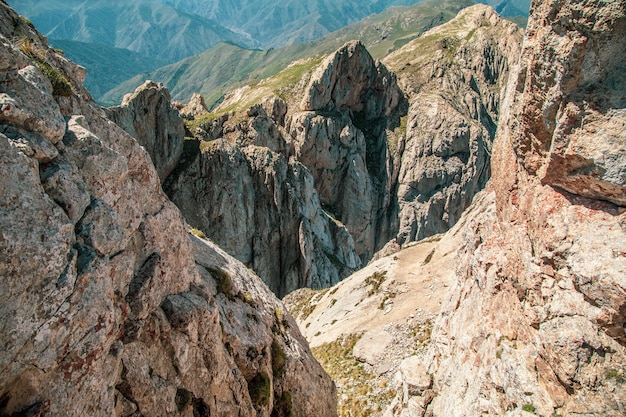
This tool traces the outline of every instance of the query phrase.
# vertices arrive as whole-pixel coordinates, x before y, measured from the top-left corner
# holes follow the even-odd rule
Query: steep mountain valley
[[[159,79],[144,82],[114,107],[101,108],[84,85],[85,70],[51,47],[33,24],[0,0],[0,347],[0,416],[532,416],[620,416],[626,414],[626,61],[626,1],[532,1],[526,32],[488,6],[450,0],[445,19],[431,25],[432,2],[390,11],[335,33],[306,53],[273,60],[275,70],[218,92],[224,96],[213,107],[204,91],[181,103]],[[355,40],[355,27],[364,34],[391,26],[390,43]],[[216,11],[187,1],[163,1],[161,7],[190,7],[210,20]],[[516,14],[527,5],[524,0],[493,3],[500,12]],[[403,9],[410,24],[397,30]]]

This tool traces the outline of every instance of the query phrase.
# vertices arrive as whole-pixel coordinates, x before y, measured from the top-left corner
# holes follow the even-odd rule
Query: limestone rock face
[[[96,416],[287,415],[336,415],[334,385],[313,358],[295,324],[264,284],[243,266],[213,244],[190,236],[181,214],[161,190],[159,178],[147,152],[130,135],[108,119],[81,85],[83,71],[47,47],[45,40],[5,4],[0,1],[0,151],[0,357],[0,415]],[[60,90],[49,78],[56,82],[63,77],[69,90]]]
[[[626,205],[626,143],[624,139],[626,91],[626,58],[620,51],[626,41],[623,18],[624,6],[623,1],[592,8],[577,3],[565,8],[555,6],[537,5],[538,12],[554,19],[554,28],[533,22],[529,29],[531,42],[526,42],[521,70],[515,83],[518,90],[512,95],[511,122],[508,131],[515,151],[525,169],[537,175],[542,182],[580,196],[609,201],[622,206]],[[585,20],[577,19],[581,14],[585,16]]]
[[[107,117],[135,138],[146,150],[150,156],[157,170],[162,183],[176,165],[183,151],[184,135],[184,124],[177,110],[172,106],[169,92],[162,84],[147,81],[137,88],[134,93],[125,96],[120,106],[106,109]]]
[[[291,104],[263,90],[264,99],[242,111],[222,115],[202,124],[194,133],[200,141],[198,147],[165,186],[166,191],[192,225],[200,229],[240,260],[253,268],[279,296],[304,286],[320,288],[334,284],[368,261],[376,249],[387,241],[388,232],[382,233],[386,208],[389,204],[386,141],[387,126],[399,123],[399,115],[406,103],[393,75],[382,64],[375,62],[362,44],[353,41],[332,54],[297,85]],[[247,87],[231,94],[221,106],[235,106],[254,93]],[[301,101],[306,111],[297,111],[296,101]]]
[[[406,112],[406,99],[394,75],[382,63],[375,61],[361,42],[353,41],[348,43],[325,59],[310,76],[300,107],[307,112],[294,114],[288,126],[296,158],[311,171],[322,203],[344,223],[354,238],[357,250],[363,260],[369,260],[376,251],[389,240],[389,223],[386,216],[389,211],[391,185],[388,170],[387,129],[398,126],[400,116]]]
[[[489,6],[477,5],[462,10],[452,21],[433,29],[386,58],[385,63],[398,74],[400,84],[408,94],[410,103],[405,130],[399,139],[394,159],[397,163],[397,197],[399,209],[396,242],[403,244],[446,231],[458,221],[462,212],[469,206],[474,195],[484,187],[490,175],[490,155],[500,110],[500,105],[510,66],[518,59],[521,47],[522,29],[501,18]]]
[[[355,113],[361,114],[366,119],[375,119],[389,115],[398,110],[399,105],[403,99],[403,94],[396,84],[395,75],[389,72],[386,67],[379,62],[375,62],[363,44],[358,41],[353,41],[348,43],[334,53],[328,56],[317,68],[312,75],[300,106],[303,111],[340,110],[348,109]]]
[[[304,166],[296,162],[289,162],[283,154],[273,151],[267,146],[235,146],[223,138],[199,145],[203,148],[186,169],[166,183],[168,193],[184,214],[191,225],[200,229],[238,259],[255,270],[276,294],[285,294],[303,286],[319,288],[330,286],[360,266],[360,260],[355,252],[353,239],[344,226],[330,217],[323,211],[311,176]],[[256,132],[265,145],[269,145],[262,136],[282,148],[272,137],[263,135],[264,130],[260,126],[272,126],[268,120],[257,117],[250,121],[250,131]]]
[[[537,415],[623,415],[626,387],[623,383],[626,366],[625,310],[626,300],[625,214],[619,197],[624,184],[617,173],[624,167],[618,154],[626,141],[623,129],[616,129],[623,121],[623,71],[614,69],[624,57],[610,53],[625,47],[625,8],[620,3],[565,1],[556,8],[550,3],[534,2],[519,67],[513,70],[493,151],[493,175],[488,188],[492,197],[482,215],[470,219],[462,232],[466,241],[458,253],[457,267],[458,285],[452,288],[433,329],[432,345],[426,360],[434,377],[435,396],[426,410],[434,415],[515,415],[522,410],[534,409]],[[392,411],[400,416],[408,398],[401,400]],[[602,88],[606,82],[617,87],[609,91]],[[594,151],[608,149],[602,157]]]

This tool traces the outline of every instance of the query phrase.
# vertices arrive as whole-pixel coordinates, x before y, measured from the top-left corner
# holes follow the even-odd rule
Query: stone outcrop
[[[204,97],[198,93],[194,93],[190,99],[188,104],[183,106],[179,111],[182,116],[188,118],[208,113],[208,109],[205,103]]]
[[[428,31],[421,37],[385,58],[385,63],[398,74],[400,84],[409,97],[410,105],[404,131],[398,139],[394,159],[398,164],[396,181],[398,208],[396,242],[404,244],[446,231],[457,222],[461,214],[470,204],[474,195],[483,189],[490,176],[490,158],[504,90],[510,67],[519,57],[523,30],[510,22],[499,17],[490,7],[477,5],[463,10],[452,21]]]
[[[161,190],[159,178],[147,152],[132,137],[107,118],[81,85],[84,71],[47,47],[45,39],[5,4],[0,2],[0,184],[0,415],[99,416],[138,416],[143,415],[336,416],[334,384],[313,358],[296,325],[267,287],[251,272],[212,243],[190,236],[181,214]]]
[[[387,129],[397,126],[401,115],[406,112],[406,98],[398,86],[395,74],[391,73],[383,64],[373,59],[362,43],[355,41],[348,43],[325,59],[313,72],[304,93],[300,108],[306,112],[294,113],[288,126],[296,158],[306,166],[312,174],[322,203],[339,219],[344,223],[354,238],[357,251],[364,261],[369,260],[375,251],[387,242],[389,233],[386,214],[389,210],[391,186],[387,165]]]
[[[282,295],[302,287],[326,288],[360,267],[360,261],[354,250],[354,241],[344,226],[331,218],[322,210],[317,193],[313,186],[313,178],[301,164],[289,161],[282,155],[265,146],[237,146],[222,138],[200,144],[202,149],[184,172],[167,182],[168,193],[184,214],[191,225],[200,229],[238,259],[256,271],[276,294]],[[258,130],[259,117],[253,120]],[[255,126],[248,126],[256,132]]]
[[[623,87],[608,91],[606,85],[622,86],[624,71],[608,71],[623,66],[623,54],[602,52],[625,49],[626,18],[623,3],[565,1],[557,4],[536,1],[533,7],[519,62],[512,70],[493,149],[491,179],[453,229],[375,262],[323,294],[296,293],[287,301],[314,347],[357,334],[352,354],[362,360],[377,398],[388,398],[388,382],[396,398],[385,406],[384,416],[466,416],[470,415],[619,416],[625,413],[626,348],[625,327],[626,283],[626,212],[618,197],[624,185],[617,174],[623,166],[619,156],[607,152],[605,160],[589,149],[620,149],[626,139],[623,129]],[[355,395],[355,401],[371,405],[371,398],[341,390],[346,395]],[[587,109],[575,120],[570,109]],[[425,319],[433,322],[424,335]],[[569,170],[578,163],[581,171]]]
[[[177,110],[172,106],[169,91],[160,83],[155,83],[151,81],[147,81],[137,88],[134,93],[125,95],[120,106],[106,109],[107,117],[131,135],[146,149],[156,168],[162,183],[172,171],[178,162],[183,150],[185,131],[184,124]]]

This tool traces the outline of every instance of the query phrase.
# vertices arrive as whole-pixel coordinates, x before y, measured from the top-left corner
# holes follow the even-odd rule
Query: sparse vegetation
[[[218,293],[222,293],[228,298],[232,300],[234,297],[233,289],[232,280],[229,273],[221,269],[217,268],[212,268],[208,270],[214,278],[216,282],[216,286]]]
[[[427,346],[430,342],[432,332],[433,324],[431,320],[427,320],[424,322],[416,324],[413,330],[412,336],[415,341],[415,349],[419,350]]]
[[[271,347],[271,354],[272,370],[274,377],[279,376],[283,373],[286,361],[286,354],[279,341],[274,337]]]
[[[307,289],[301,289],[289,296],[289,302],[287,302],[291,315],[298,320],[303,321],[312,313],[317,305],[317,303],[330,289],[317,290]],[[296,293],[299,297],[295,297]]]
[[[378,271],[373,273],[373,274],[366,278],[365,283],[366,286],[370,286],[372,287],[368,292],[368,297],[378,293],[382,284],[386,278],[387,271],[378,272]]]
[[[368,371],[363,363],[356,360],[353,354],[353,348],[360,338],[361,334],[352,334],[312,349],[314,355],[322,365],[326,371],[341,388],[343,395],[339,394],[338,409],[339,416],[369,416],[376,412],[380,411],[391,402],[395,395],[395,391],[390,390],[386,384],[376,383],[376,376]]]
[[[378,307],[381,311],[382,310],[384,309],[386,304],[387,304],[387,301],[392,299],[396,297],[397,293],[394,291],[386,291],[385,294]]]
[[[617,383],[622,384],[626,381],[626,375],[622,372],[619,371],[615,369],[607,369],[605,373],[605,378],[608,380],[614,379]]]
[[[290,392],[283,392],[281,396],[275,401],[274,408],[272,412],[272,417],[292,417],[293,414],[292,409],[292,396]]]
[[[206,239],[206,236],[202,230],[191,227],[189,231],[192,234],[197,237],[202,239]]]
[[[522,410],[526,412],[535,413],[536,409],[536,407],[531,403],[527,403],[522,406]]]
[[[251,401],[257,410],[266,407],[269,403],[270,396],[271,390],[271,382],[269,376],[264,372],[259,372],[252,380],[248,382],[248,389]]]
[[[435,249],[433,248],[428,255],[422,264],[423,265],[428,265],[433,258],[433,256],[435,253]]]
[[[31,20],[30,21],[27,17],[20,15],[19,18],[22,22],[29,26],[30,28],[35,29],[34,25]]]
[[[251,294],[247,292],[243,292],[243,293],[240,292],[237,296],[240,300],[249,305],[254,307],[255,305],[255,303]]]
[[[285,318],[284,311],[279,307],[275,307],[274,311],[275,317],[275,322],[273,326],[273,330],[274,334],[279,335],[284,335],[286,332],[285,325],[286,327],[288,323]]]
[[[72,87],[66,77],[48,63],[45,56],[45,51],[34,44],[30,38],[24,37],[18,43],[20,50],[26,55],[33,60],[36,65],[48,79],[52,86],[54,96],[70,96],[72,93]]]
[[[280,323],[282,323],[284,320],[284,314],[283,310],[279,307],[275,307],[275,314],[276,320]]]

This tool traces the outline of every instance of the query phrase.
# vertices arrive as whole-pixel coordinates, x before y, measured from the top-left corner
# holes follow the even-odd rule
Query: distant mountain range
[[[318,38],[375,13],[379,13],[392,6],[417,4],[420,0],[381,0],[373,1],[351,0],[320,0],[314,1],[286,0],[157,0],[163,3],[223,23],[227,27],[246,34],[260,43],[264,48],[275,47],[304,42]]]
[[[9,2],[21,14],[29,18],[51,40],[68,40],[100,44],[129,50],[145,56],[171,63],[200,52],[222,41],[229,41],[245,47],[259,47],[258,43],[229,29],[213,20],[162,4],[154,0],[123,1],[117,0],[45,0],[13,0]]]
[[[382,13],[374,15],[313,41],[293,44],[280,48],[273,48],[263,51],[245,49],[233,44],[221,43],[199,54],[176,63],[148,72],[139,74],[118,86],[99,98],[101,102],[110,105],[118,104],[125,93],[132,91],[146,79],[156,80],[165,83],[175,99],[186,100],[196,91],[204,95],[209,106],[219,101],[223,95],[233,88],[260,80],[275,74],[296,60],[324,55],[333,51],[349,40],[360,39],[376,58],[381,58],[415,38],[426,30],[443,23],[454,17],[458,11],[474,3],[470,0],[426,0],[410,7],[393,7]]]
[[[106,104],[117,104],[121,95],[140,83],[137,79],[147,76],[159,81],[164,81],[177,97],[185,99],[195,90],[212,96],[209,101],[217,99],[229,86],[254,78],[254,74],[267,76],[277,72],[294,59],[328,53],[346,40],[360,38],[379,55],[397,47],[393,42],[406,43],[432,24],[441,24],[459,10],[448,1],[430,2],[423,18],[415,15],[412,9],[394,9],[395,22],[380,24],[377,19],[388,20],[391,15],[375,16],[340,32],[342,28],[394,6],[410,6],[423,0],[320,0],[316,1],[288,0],[144,0],[131,1],[105,0],[8,0],[9,4],[29,19],[49,38],[52,45],[63,50],[68,57],[87,68],[88,74],[85,83],[96,99]],[[507,16],[528,16],[529,0],[479,0]],[[230,65],[235,61],[241,66],[230,67],[224,74],[213,74],[224,65]],[[180,61],[174,66],[152,71]],[[469,5],[470,0],[455,3]],[[206,75],[207,81],[196,79]],[[440,19],[431,23],[427,19]]]

